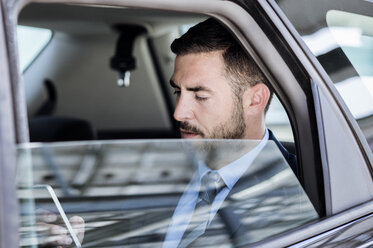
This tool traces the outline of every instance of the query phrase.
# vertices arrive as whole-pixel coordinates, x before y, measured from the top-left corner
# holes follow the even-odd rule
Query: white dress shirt
[[[191,180],[180,199],[172,217],[172,221],[168,229],[163,246],[163,248],[172,248],[177,247],[185,232],[191,219],[197,202],[201,184],[201,179],[207,172],[212,171],[203,161],[198,161],[198,167]],[[214,217],[227,196],[239,179],[245,172],[266,144],[269,136],[267,128],[264,136],[260,143],[249,152],[238,159],[223,167],[218,170],[217,171],[224,182],[226,186],[217,194],[212,204],[209,220],[209,224]]]

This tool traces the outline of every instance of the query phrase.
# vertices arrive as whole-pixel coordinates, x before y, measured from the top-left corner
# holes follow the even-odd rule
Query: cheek
[[[207,129],[211,129],[211,128],[216,126],[225,121],[230,115],[231,117],[232,106],[230,102],[231,101],[225,101],[221,100],[223,101],[216,101],[204,102],[206,103],[200,105],[197,109],[198,113],[198,122]]]

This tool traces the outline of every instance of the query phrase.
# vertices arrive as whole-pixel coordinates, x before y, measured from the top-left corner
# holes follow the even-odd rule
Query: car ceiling
[[[19,24],[22,25],[45,28],[66,33],[77,34],[95,34],[99,33],[112,32],[111,27],[116,24],[139,24],[145,26],[150,33],[156,32],[157,33],[162,31],[162,27],[171,25],[178,25],[192,23],[206,18],[201,15],[190,13],[184,13],[150,9],[123,8],[117,7],[89,6],[58,4],[33,3],[26,6],[21,12],[19,16]],[[74,25],[69,25],[70,23],[74,23]]]

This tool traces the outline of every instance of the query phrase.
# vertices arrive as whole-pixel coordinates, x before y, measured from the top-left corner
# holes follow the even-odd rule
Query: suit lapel
[[[276,146],[270,143],[269,142],[254,160],[229,193],[225,201],[224,207],[221,208],[218,212],[219,217],[224,224],[232,240],[239,242],[239,240],[247,238],[246,235],[248,233],[245,226],[241,222],[243,216],[240,215],[238,210],[243,204],[242,200],[237,200],[239,193],[240,193],[274,176],[274,175],[287,168],[285,159],[282,152],[278,152],[279,148],[275,140]],[[271,152],[271,150],[276,150],[278,151]],[[287,152],[285,148],[283,149]]]

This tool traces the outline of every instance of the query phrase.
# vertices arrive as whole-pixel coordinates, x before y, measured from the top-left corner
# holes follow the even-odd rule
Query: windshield
[[[35,144],[23,145],[18,148],[18,195],[20,203],[20,234],[22,247],[37,247],[49,242],[52,235],[40,223],[46,223],[65,227],[69,232],[69,217],[80,216],[85,221],[83,247],[114,247],[126,245],[137,247],[174,247],[173,244],[183,242],[190,226],[195,221],[198,225],[204,218],[208,224],[190,246],[216,247],[217,244],[238,247],[261,240],[267,237],[293,228],[318,218],[317,214],[290,167],[273,141],[221,140],[199,140],[195,141],[175,140],[136,140],[138,141],[76,142],[57,144]],[[207,217],[202,214],[195,220],[193,211],[199,206],[198,197],[205,188],[202,176],[218,170],[220,188],[215,191],[215,197],[207,211]]]

